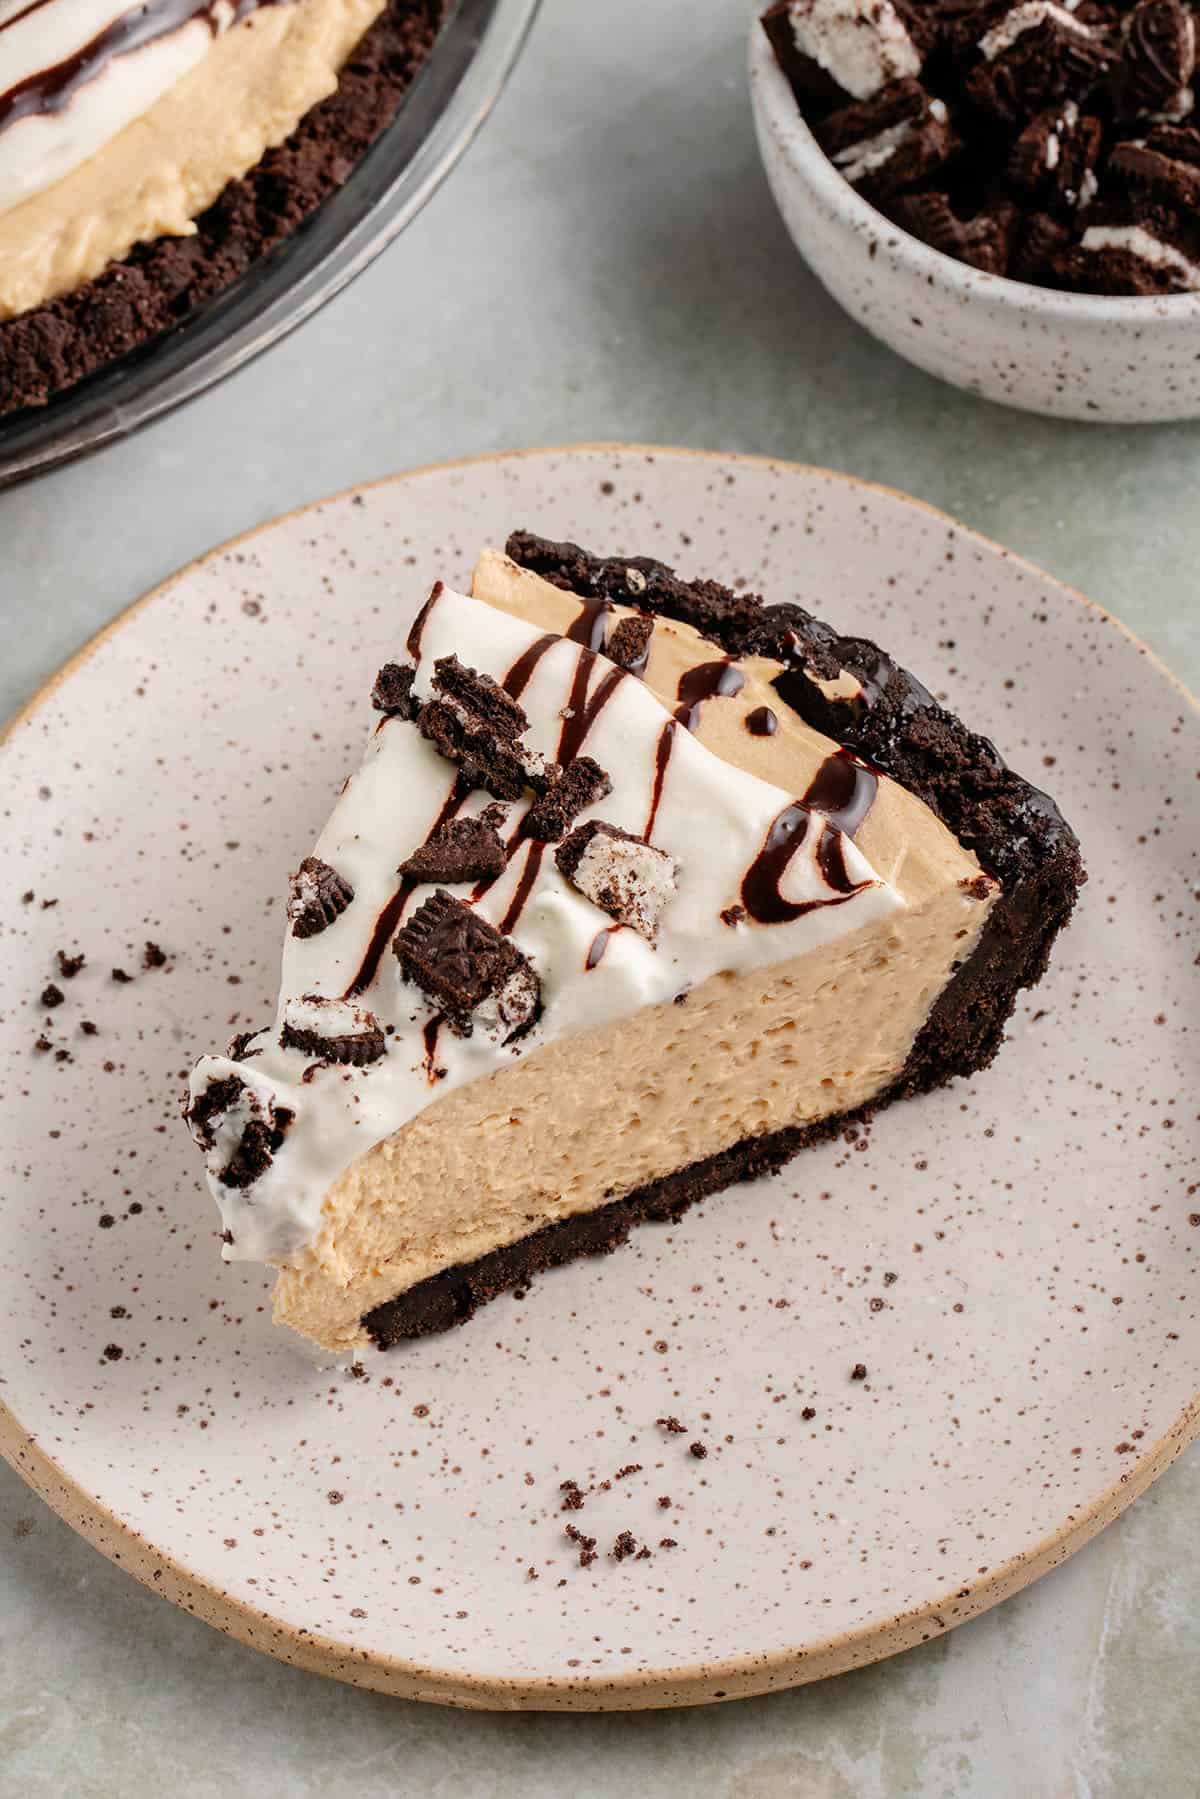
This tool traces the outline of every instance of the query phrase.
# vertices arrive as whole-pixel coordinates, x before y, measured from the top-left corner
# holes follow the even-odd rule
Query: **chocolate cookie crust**
[[[451,0],[393,0],[369,29],[342,70],[337,91],[311,109],[285,144],[268,152],[245,177],[229,184],[211,207],[197,219],[197,235],[188,238],[162,237],[136,247],[129,256],[72,292],[0,324],[0,417],[41,405],[108,364],[146,346],[184,320],[194,308],[229,288],[253,263],[298,228],[347,177],[381,132],[390,124],[434,42]]]
[[[1067,921],[1085,877],[1075,836],[1052,800],[1006,766],[993,745],[940,706],[919,680],[869,640],[843,636],[795,604],[770,604],[709,581],[690,582],[650,558],[598,558],[576,546],[517,531],[505,546],[512,560],[581,597],[610,600],[688,623],[733,657],[759,653],[783,662],[786,671],[775,682],[783,704],[919,796],[1003,887],[976,949],[940,997],[895,1082],[866,1106],[835,1118],[752,1138],[613,1201],[598,1211],[541,1229],[513,1245],[432,1277],[363,1316],[363,1327],[380,1348],[462,1322],[484,1303],[543,1269],[617,1248],[640,1221],[677,1218],[691,1205],[726,1186],[776,1171],[801,1150],[868,1119],[885,1105],[983,1069],[997,1054],[1019,991],[1041,979],[1056,935]],[[803,671],[828,679],[847,669],[861,685],[854,700],[828,701]]]

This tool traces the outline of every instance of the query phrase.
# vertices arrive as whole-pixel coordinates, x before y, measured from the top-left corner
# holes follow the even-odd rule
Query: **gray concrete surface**
[[[14,707],[84,637],[183,561],[241,530],[320,494],[415,463],[511,446],[616,437],[765,452],[841,468],[918,494],[1022,552],[1116,611],[1195,688],[1200,686],[1200,426],[1127,429],[1053,424],[989,408],[908,369],[850,325],[800,266],[773,210],[756,158],[742,71],[744,1],[548,0],[525,60],[485,135],[418,223],[354,289],[282,347],[219,391],[119,449],[0,499],[0,593],[7,651],[0,661],[0,714]],[[1121,1523],[1036,1589],[926,1649],[828,1685],[697,1713],[594,1718],[489,1717],[438,1712],[340,1688],[270,1663],[158,1602],[72,1536],[6,1469],[0,1469],[0,1793],[39,1799],[143,1794],[420,1795],[727,1795],[729,1799],[989,1799],[1021,1792],[1039,1799],[1184,1799],[1200,1790],[1200,1578],[1194,1553],[1200,1454],[1193,1450]]]

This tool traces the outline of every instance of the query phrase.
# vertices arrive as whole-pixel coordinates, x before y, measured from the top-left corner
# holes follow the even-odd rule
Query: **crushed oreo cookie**
[[[185,1111],[185,1119],[197,1144],[205,1151],[210,1172],[224,1186],[241,1191],[256,1183],[271,1165],[295,1116],[290,1108],[275,1105],[267,1095],[234,1074],[215,1077],[197,1094]]]
[[[475,817],[450,820],[400,864],[397,872],[403,877],[416,883],[449,883],[474,882],[499,877],[506,864],[505,847],[491,818],[486,814]]]
[[[565,835],[581,811],[612,793],[612,783],[608,774],[592,757],[577,756],[535,800],[523,822],[524,835],[540,842],[557,842]]]
[[[67,955],[61,948],[56,955],[56,961],[60,978],[67,980],[75,978],[85,965],[85,954]]]
[[[166,966],[168,959],[166,954],[157,943],[147,939],[144,945],[142,961],[143,970],[149,971],[162,968]]]
[[[381,1058],[386,1050],[385,1034],[374,1014],[344,999],[308,994],[285,1001],[280,1045],[326,1062],[352,1066],[365,1066]]]
[[[606,822],[593,820],[575,828],[556,850],[556,861],[561,873],[589,899],[621,924],[628,925],[652,943],[655,939],[661,914],[677,889],[679,869],[673,858],[636,836]]]
[[[413,697],[412,688],[416,670],[411,664],[386,663],[379,671],[371,695],[371,702],[374,708],[388,717],[396,717],[406,721],[414,721],[420,709],[420,703]]]
[[[763,27],[818,142],[845,178],[895,223],[941,252],[983,271],[1070,291],[1136,296],[1200,291],[1200,166],[1197,162],[1197,9],[1181,0],[947,0],[921,7],[896,0],[780,0],[763,15]]]
[[[607,658],[631,674],[640,675],[647,665],[654,626],[652,618],[642,614],[630,614],[620,619],[607,634],[604,643],[604,653]],[[630,569],[629,574],[640,580],[644,591],[645,577]]]
[[[452,1032],[468,1038],[476,1027],[508,1044],[518,1039],[533,1026],[541,1011],[540,983],[528,959],[515,944],[469,906],[440,889],[401,927],[393,943],[403,978],[419,987],[445,1017]]]
[[[329,864],[313,855],[304,859],[292,878],[287,910],[293,937],[306,939],[322,933],[344,912],[354,899],[354,889],[344,877]]]
[[[465,666],[453,655],[435,661],[432,698],[420,709],[417,720],[419,731],[448,759],[459,765],[467,785],[482,788],[500,800],[518,800],[528,787],[542,793],[555,777],[553,766],[522,741],[529,722],[524,710],[490,677]]]

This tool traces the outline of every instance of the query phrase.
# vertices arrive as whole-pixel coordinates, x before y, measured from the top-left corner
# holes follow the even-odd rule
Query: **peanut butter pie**
[[[300,222],[342,181],[392,116],[436,36],[447,0],[80,0],[0,0],[0,414],[43,403],[58,391],[179,322],[195,304],[221,290]]]
[[[769,605],[709,581],[687,582],[650,558],[608,560],[520,533],[478,561],[469,597],[439,583],[373,687],[366,756],[291,882],[278,1011],[271,1025],[196,1065],[186,1111],[221,1212],[226,1256],[276,1265],[276,1318],[333,1353],[443,1330],[542,1268],[620,1245],[637,1221],[671,1218],[728,1184],[775,1170],[800,1150],[887,1104],[981,1069],[996,1054],[1018,990],[1039,980],[1083,877],[1076,840],[1056,808],[873,643],[841,636],[795,605]]]

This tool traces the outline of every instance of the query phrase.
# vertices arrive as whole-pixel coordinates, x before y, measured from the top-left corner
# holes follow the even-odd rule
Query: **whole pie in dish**
[[[311,214],[342,181],[393,116],[438,33],[449,0],[76,0],[0,0],[0,416],[43,403],[95,370],[157,337],[231,282]]]
[[[1056,807],[874,643],[841,635],[794,604],[771,605],[708,580],[687,581],[649,557],[602,559],[522,533],[480,558],[468,596],[439,583],[373,687],[367,753],[291,882],[278,1011],[270,1025],[197,1064],[186,1111],[223,1218],[225,1255],[277,1266],[276,1317],[332,1353],[386,1346],[458,1323],[499,1292],[556,1263],[616,1247],[641,1220],[675,1218],[700,1197],[762,1173],[882,1107],[982,1069],[997,1052],[1018,991],[1038,981],[1083,879],[1077,841]]]

